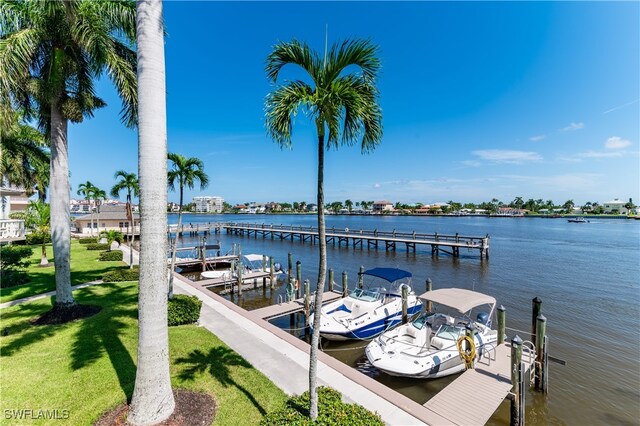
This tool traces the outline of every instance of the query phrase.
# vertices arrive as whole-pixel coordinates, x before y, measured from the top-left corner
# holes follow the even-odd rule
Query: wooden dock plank
[[[254,314],[263,319],[271,319],[300,311],[304,308],[304,298],[300,298],[293,301],[273,305],[251,311],[252,314]],[[323,292],[323,304],[331,302],[342,297],[341,293],[331,292]]]
[[[221,278],[216,278],[194,281],[194,284],[199,285],[205,287],[210,287],[219,286],[232,283],[236,283],[237,279],[233,277],[229,279],[228,278],[220,277]],[[266,278],[270,278],[270,272],[257,271],[243,274],[243,283],[249,283],[256,279]]]
[[[504,344],[497,347],[491,354],[491,359],[485,358],[476,363],[475,369],[465,371],[458,378],[428,401],[424,407],[440,415],[453,424],[462,425],[484,425],[508,395],[512,389],[511,378],[511,364],[510,345]],[[526,370],[530,369],[532,359],[527,348],[523,348],[523,360]]]

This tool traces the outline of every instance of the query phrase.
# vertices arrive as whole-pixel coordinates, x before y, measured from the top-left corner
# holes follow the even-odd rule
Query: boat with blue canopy
[[[408,317],[421,312],[422,305],[411,287],[411,273],[400,269],[392,268],[374,268],[363,272],[364,277],[372,279],[366,288],[356,288],[350,291],[347,297],[342,298],[323,306],[320,311],[321,316],[320,325],[320,335],[330,340],[371,339],[402,322],[402,287],[408,287],[407,308]],[[309,317],[309,321],[312,325],[314,313]],[[377,286],[376,282],[383,282]]]

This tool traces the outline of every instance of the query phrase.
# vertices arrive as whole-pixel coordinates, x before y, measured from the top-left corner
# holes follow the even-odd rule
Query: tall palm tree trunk
[[[57,104],[53,103],[51,107],[51,153],[50,168],[51,214],[50,218],[51,226],[51,236],[54,254],[55,277],[56,283],[56,307],[69,307],[76,304],[72,294],[70,279],[70,196],[68,157],[67,120],[63,117]]]
[[[321,130],[320,126],[318,126],[318,184],[317,188],[318,220],[318,228],[320,249],[318,278],[314,303],[314,307],[315,311],[311,344],[309,374],[310,406],[310,416],[313,421],[317,419],[318,411],[317,378],[317,360],[318,356],[320,335],[319,333],[320,327],[322,299],[323,294],[327,263],[326,256],[326,248],[324,208],[323,178],[324,158],[324,135]]]
[[[128,421],[135,425],[149,425],[158,423],[168,418],[176,407],[170,382],[167,311],[167,274],[166,261],[167,245],[166,241],[167,229],[166,207],[167,203],[167,152],[164,41],[163,34],[162,0],[138,0],[136,21],[137,31],[137,59],[139,114],[138,134],[139,138],[140,227],[139,330],[137,372]]]
[[[131,191],[129,190],[127,197],[127,215],[130,211],[132,216],[128,217],[130,227],[129,238],[128,247],[129,245],[129,256],[130,264],[129,268],[132,269],[133,267],[133,255],[134,229],[134,222],[131,204]]]
[[[182,215],[183,193],[183,185],[180,185],[179,211],[178,222],[176,233],[173,243],[172,252],[171,269],[170,267],[169,281],[168,298],[173,298],[173,280],[174,278],[173,273],[175,269],[176,256],[177,248],[178,238],[182,223]]]

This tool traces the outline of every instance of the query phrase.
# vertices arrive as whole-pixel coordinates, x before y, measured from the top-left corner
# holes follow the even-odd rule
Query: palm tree
[[[50,137],[51,147],[51,226],[56,278],[56,309],[75,306],[70,283],[70,230],[69,179],[67,129],[68,121],[78,123],[93,115],[93,111],[106,103],[95,95],[94,81],[105,72],[111,78],[123,101],[122,118],[127,125],[134,126],[136,121],[136,57],[132,48],[135,41],[135,1],[109,1],[70,0],[64,1],[32,0],[17,0],[0,2],[0,118],[4,127],[11,108],[24,108],[26,119],[37,118],[41,130]]]
[[[120,231],[114,230],[107,230],[100,232],[99,236],[106,239],[109,246],[108,251],[111,251],[111,247],[114,241],[118,242],[119,246],[122,243],[123,239],[123,235]]]
[[[119,197],[120,190],[127,190],[126,203],[127,218],[130,224],[129,249],[130,258],[129,262],[130,268],[133,268],[133,251],[134,229],[134,223],[131,203],[133,195],[137,197],[139,196],[139,184],[137,176],[135,173],[129,173],[123,170],[119,170],[114,173],[114,178],[120,178],[112,188],[110,193],[114,197]]]
[[[83,195],[85,199],[89,204],[89,208],[91,216],[90,223],[90,234],[93,235],[93,207],[92,200],[94,196],[95,191],[97,188],[89,181],[87,181],[78,185],[77,195]]]
[[[183,194],[185,186],[192,190],[198,181],[200,185],[200,189],[206,188],[208,184],[208,177],[204,171],[204,164],[200,159],[192,157],[187,158],[180,154],[174,153],[168,153],[168,159],[172,164],[171,168],[168,172],[168,186],[170,190],[175,191],[177,185],[179,189],[179,201],[178,226],[172,246],[172,258],[169,279],[168,298],[173,297],[173,273],[175,266],[177,243],[179,232],[181,228],[182,218]]]
[[[567,200],[562,206],[566,213],[571,213],[573,209],[574,203],[574,201],[572,200]]]
[[[106,192],[100,188],[94,187],[93,198],[95,202],[96,218],[96,223],[97,233],[99,236],[100,232],[99,220],[100,212],[100,207],[102,203],[102,201],[106,200]]]
[[[346,199],[344,203],[350,214],[351,213],[353,205],[353,203],[350,199]]]
[[[519,208],[517,209],[522,209],[522,208],[524,204],[523,198],[521,196],[517,196],[512,203],[514,207]]]
[[[159,423],[169,417],[176,406],[171,387],[169,368],[166,253],[167,217],[166,211],[167,201],[167,165],[166,98],[162,4],[161,0],[139,0],[137,4],[138,77],[139,111],[138,137],[139,141],[139,176],[141,228],[140,233],[139,326],[136,380],[127,421],[135,425],[147,425]]]
[[[50,205],[39,200],[37,201],[30,201],[24,216],[25,223],[25,227],[31,230],[32,234],[42,240],[41,249],[41,259],[40,266],[45,267],[49,265],[46,249],[46,237],[50,232]]]
[[[378,94],[375,79],[380,67],[380,62],[376,55],[377,47],[365,40],[349,40],[333,45],[329,52],[325,51],[324,58],[304,43],[294,40],[277,44],[267,58],[266,71],[268,79],[275,84],[283,67],[290,64],[297,65],[305,70],[311,80],[311,84],[298,80],[288,82],[275,88],[267,97],[265,103],[267,133],[282,147],[292,147],[291,135],[294,117],[301,107],[315,123],[317,134],[318,168],[317,191],[319,244],[320,248],[318,277],[315,295],[315,307],[322,306],[322,297],[326,273],[326,238],[324,211],[324,149],[336,148],[341,144],[352,145],[357,142],[359,134],[362,133],[361,148],[363,152],[371,151],[380,143],[382,136],[382,112],[377,102]],[[315,315],[314,320],[311,346],[309,376],[310,400],[310,416],[314,421],[317,416],[317,360],[319,336],[320,315]],[[361,73],[345,73],[345,69],[353,65],[360,69]],[[339,137],[342,121],[342,138]]]

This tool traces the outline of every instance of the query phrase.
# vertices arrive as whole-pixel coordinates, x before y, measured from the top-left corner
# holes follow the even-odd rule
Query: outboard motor
[[[274,272],[280,272],[282,268],[281,269],[281,264],[279,263],[275,263],[274,266]]]
[[[477,322],[483,325],[488,325],[489,318],[489,314],[485,312],[479,312],[477,315],[476,322]]]

